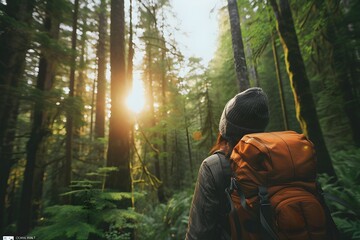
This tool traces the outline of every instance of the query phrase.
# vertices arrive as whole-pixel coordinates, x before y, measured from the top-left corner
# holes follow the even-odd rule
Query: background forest
[[[184,239],[192,195],[199,165],[208,154],[218,132],[218,122],[225,103],[238,92],[250,86],[260,86],[267,92],[270,103],[270,123],[266,131],[294,130],[306,134],[317,146],[319,178],[324,190],[348,202],[346,207],[334,201],[328,202],[343,239],[360,239],[360,35],[360,0],[277,0],[260,1],[254,0],[220,1],[217,9],[219,33],[216,52],[209,64],[204,64],[199,56],[185,57],[181,51],[176,36],[177,27],[168,19],[176,19],[170,0],[95,0],[0,0],[0,235],[34,236],[39,239]]]

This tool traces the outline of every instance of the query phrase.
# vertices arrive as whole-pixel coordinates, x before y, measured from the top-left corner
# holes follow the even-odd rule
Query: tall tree
[[[327,173],[331,176],[336,176],[323,136],[319,121],[317,115],[315,104],[310,87],[309,80],[307,76],[304,63],[299,46],[298,40],[290,7],[288,0],[279,0],[278,4],[276,0],[270,0],[270,4],[275,14],[277,31],[278,31],[284,51],[287,70],[292,87],[296,108],[296,115],[302,129],[303,133],[307,136],[314,142],[318,158],[318,170],[323,173]]]
[[[277,46],[275,36],[273,30],[271,33],[271,39],[272,49],[275,67],[276,73],[276,77],[278,82],[279,94],[282,112],[284,130],[288,130],[289,128],[289,126],[287,114],[286,104],[283,86],[281,72],[277,50]]]
[[[67,111],[66,122],[66,155],[64,160],[63,179],[63,188],[69,188],[71,181],[71,177],[72,167],[71,167],[73,159],[73,142],[74,128],[73,111]],[[71,101],[74,97],[75,87],[75,80],[76,58],[77,31],[78,23],[77,25],[78,18],[79,4],[79,0],[75,0],[74,4],[74,8],[72,22],[72,28],[71,47],[72,51],[70,71],[69,86],[69,97]],[[65,202],[67,202],[70,200],[66,197]]]
[[[129,82],[129,87],[130,89],[132,84],[133,78],[133,65],[134,51],[133,32],[133,2],[134,1],[130,0],[129,7],[129,35],[128,46],[127,69],[127,79]]]
[[[231,30],[232,42],[234,57],[235,68],[237,77],[238,85],[240,91],[243,91],[250,87],[250,85],[246,63],[244,47],[241,30],[239,13],[238,9],[237,0],[228,0],[228,7],[230,22]]]
[[[15,1],[7,0],[5,5],[1,1],[0,6],[2,13],[0,17],[0,27],[1,31],[0,38],[0,111],[0,231],[4,227],[5,209],[5,202],[7,183],[12,165],[14,164],[12,157],[13,149],[13,145],[15,137],[15,130],[18,114],[19,99],[18,94],[18,90],[24,70],[26,54],[29,47],[31,33],[30,26],[32,22],[32,16],[35,0],[23,0]]]
[[[42,190],[42,182],[44,175],[44,151],[43,146],[46,139],[50,132],[49,127],[49,114],[44,103],[47,93],[52,89],[55,72],[56,60],[52,57],[51,50],[44,43],[39,63],[39,69],[36,87],[41,98],[35,102],[34,107],[31,133],[26,147],[27,157],[20,203],[19,210],[21,213],[18,220],[18,232],[25,235],[33,227],[36,216],[33,211],[39,207],[34,204],[33,198],[34,193]],[[56,0],[48,0],[46,6],[44,25],[44,30],[50,41],[56,41],[59,36],[59,27],[60,25]]]
[[[106,181],[106,186],[107,188],[123,192],[131,192],[130,159],[130,129],[129,114],[125,105],[128,86],[127,88],[125,61],[125,31],[124,0],[111,0],[111,7],[110,50],[111,78],[111,113],[109,131],[109,139],[107,159],[107,167],[117,167],[118,171],[110,173]],[[124,208],[129,207],[128,203],[124,203]]]
[[[104,138],[105,134],[105,118],[106,82],[106,41],[107,23],[106,12],[107,14],[106,7],[106,0],[101,0],[99,11],[99,18],[98,33],[99,31],[97,50],[98,69],[97,84],[96,106],[95,129],[95,138]]]
[[[322,45],[317,47],[319,48],[326,44],[329,48],[328,55],[317,60],[330,63],[328,66],[332,69],[331,74],[334,74],[336,79],[336,89],[340,90],[339,92],[343,100],[344,110],[349,122],[354,143],[358,146],[360,146],[360,125],[358,124],[360,120],[360,102],[356,94],[356,86],[355,82],[358,77],[354,74],[358,65],[356,58],[354,55],[355,49],[351,46],[358,40],[355,38],[351,38],[350,27],[346,25],[343,14],[341,13],[340,0],[330,0],[325,2],[318,0],[314,0],[314,8],[318,16],[322,13],[324,27],[321,30],[321,39],[317,44]]]
[[[159,30],[158,21],[158,17],[159,13],[166,3],[166,1],[156,3],[151,1],[147,4],[141,1],[142,5],[145,10],[141,9],[142,20],[141,25],[144,29],[143,39],[145,40],[145,65],[144,74],[146,77],[146,92],[148,100],[149,112],[149,121],[147,125],[147,129],[151,129],[150,140],[152,145],[151,148],[154,152],[153,156],[154,164],[155,176],[161,183],[157,189],[158,198],[160,202],[165,202],[165,197],[164,186],[162,180],[162,172],[167,171],[161,166],[160,157],[161,153],[160,137],[164,140],[164,136],[160,136],[158,131],[154,132],[159,123],[159,119],[156,117],[158,113],[158,109],[164,109],[165,106],[161,106],[163,98],[162,94],[164,89],[157,88],[158,86],[165,87],[164,80],[165,82],[165,70],[163,65],[165,60],[166,47],[164,39]],[[160,108],[154,108],[157,103]],[[160,91],[162,95],[158,95]]]

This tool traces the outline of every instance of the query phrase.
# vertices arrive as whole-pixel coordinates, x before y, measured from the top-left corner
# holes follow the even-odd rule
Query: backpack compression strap
[[[259,186],[258,189],[258,193],[260,204],[260,221],[262,226],[265,231],[264,238],[266,239],[273,240],[277,240],[278,238],[276,234],[273,230],[271,226],[272,219],[271,216],[272,215],[271,211],[271,207],[268,194],[267,188],[263,186]]]
[[[236,238],[237,239],[241,240],[241,225],[240,221],[239,216],[232,200],[231,195],[235,189],[238,193],[241,192],[238,188],[236,180],[234,177],[231,177],[231,179],[230,186],[225,189],[226,196],[230,205],[230,210],[229,215],[231,218],[233,222],[233,224],[235,228],[231,228],[232,233]],[[243,202],[243,200],[240,201]],[[245,202],[245,197],[244,200]]]

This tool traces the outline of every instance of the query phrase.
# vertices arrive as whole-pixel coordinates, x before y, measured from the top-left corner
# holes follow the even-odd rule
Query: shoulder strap
[[[231,198],[231,193],[238,187],[235,187],[236,183],[236,179],[232,177],[232,173],[230,163],[223,152],[218,151],[213,154],[215,155],[210,156],[207,160],[208,165],[210,168],[215,180],[215,182],[219,196],[222,196],[225,192],[226,200],[225,198],[224,208],[225,209],[227,208],[225,205],[229,204],[228,208],[230,208],[230,209],[225,210],[230,218],[229,220],[232,221],[234,226],[230,226],[231,236],[236,239],[241,240],[241,227],[240,220]]]
[[[226,217],[229,212],[227,201],[229,200],[225,198],[226,194],[226,190],[230,184],[230,180],[232,173],[229,160],[226,158],[224,153],[219,150],[205,160],[214,178],[216,190],[220,200],[221,210],[223,217],[227,218]],[[226,224],[223,222],[220,227],[224,230],[223,233],[226,234],[223,239],[231,239],[228,231],[228,227],[225,227]]]
[[[226,158],[224,153],[219,151],[218,151],[206,159],[207,164],[209,167],[215,180],[216,188],[220,197],[224,192],[224,190],[228,187],[230,183],[230,179],[232,174],[230,164],[228,160]]]

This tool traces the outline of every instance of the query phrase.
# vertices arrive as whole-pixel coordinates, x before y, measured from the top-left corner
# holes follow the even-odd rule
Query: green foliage
[[[350,150],[339,151],[333,154],[333,160],[335,169],[339,179],[336,183],[326,175],[321,175],[319,180],[320,180],[324,192],[330,193],[345,202],[349,206],[344,206],[333,200],[327,200],[327,203],[331,210],[335,222],[342,235],[342,239],[360,239],[360,188],[354,186],[358,186],[360,181],[360,174],[358,170],[360,167],[360,149],[352,149]]]
[[[32,231],[30,235],[36,236],[40,239],[47,239],[51,240],[64,239],[88,239],[94,237],[97,239],[129,239],[129,232],[125,229],[130,229],[135,227],[135,223],[139,217],[139,214],[135,213],[133,209],[117,209],[109,204],[105,206],[98,202],[91,208],[83,206],[63,205],[57,205],[49,207],[45,210],[45,215],[39,226]]]
[[[139,225],[138,231],[138,235],[139,239],[147,240],[160,239],[183,239],[185,235],[187,227],[188,219],[188,215],[192,198],[192,194],[193,188],[174,194],[172,198],[165,204],[160,204],[155,207],[149,206],[149,210],[146,211]]]
[[[101,236],[101,232],[96,229],[93,225],[84,220],[89,217],[89,212],[81,206],[76,206],[66,205],[64,206],[53,206],[46,209],[45,213],[49,218],[49,220],[44,220],[44,223],[35,229],[31,234],[41,239],[81,239],[87,239],[90,234]]]
[[[133,208],[122,209],[118,206],[123,206],[125,202],[131,202],[132,197],[136,196],[140,198],[141,194],[137,194],[118,192],[106,192],[96,187],[102,185],[102,181],[86,180],[81,181],[73,181],[71,187],[72,191],[62,194],[62,196],[71,196],[73,205],[59,205],[51,206],[45,209],[45,213],[39,225],[31,234],[42,239],[56,240],[59,239],[130,239],[131,229],[135,229],[139,218],[141,214],[136,213]],[[95,174],[96,177],[104,177],[107,173],[116,170],[113,168],[100,168]]]

